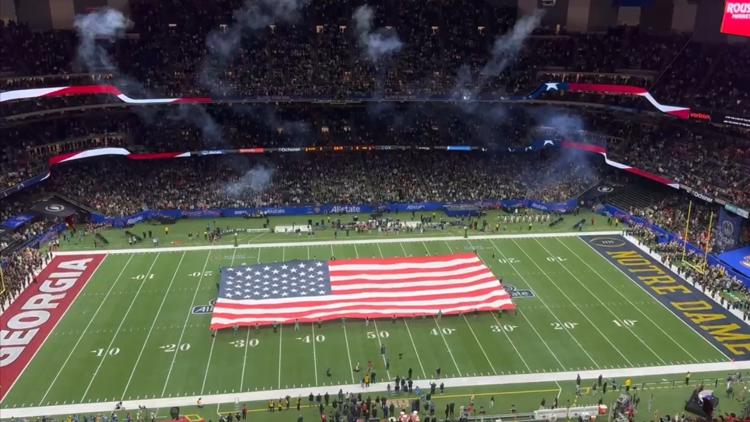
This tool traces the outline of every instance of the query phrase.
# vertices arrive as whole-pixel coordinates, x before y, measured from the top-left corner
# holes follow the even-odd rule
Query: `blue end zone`
[[[699,290],[621,236],[579,236],[587,243],[615,266],[620,269],[672,312],[684,321],[732,360],[750,360],[750,327],[742,320],[706,296]]]

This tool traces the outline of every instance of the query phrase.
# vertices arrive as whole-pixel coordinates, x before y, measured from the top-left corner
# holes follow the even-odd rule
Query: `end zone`
[[[2,401],[70,307],[107,255],[100,254],[80,254],[54,257],[46,267],[0,317],[0,401]]]
[[[750,326],[728,310],[707,297],[704,293],[622,236],[588,236],[584,235],[579,237],[603,257],[699,334],[728,358],[734,360],[750,360]]]

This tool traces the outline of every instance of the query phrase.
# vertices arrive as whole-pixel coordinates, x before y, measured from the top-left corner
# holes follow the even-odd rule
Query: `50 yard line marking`
[[[346,323],[342,320],[342,324],[344,332],[347,355],[349,363],[349,372],[351,376],[351,378],[352,384],[356,384],[355,383],[353,372],[353,368],[348,339],[347,331],[346,327]]]
[[[162,300],[156,314],[155,315],[146,337],[143,343],[135,363],[133,367],[123,392],[120,397],[121,399],[125,399],[125,395],[129,387],[147,344],[153,331],[154,327],[168,296],[168,294],[173,284],[185,256],[186,252],[183,252],[167,288],[166,292],[164,292]]]
[[[427,377],[422,362],[415,344],[411,333],[405,318],[401,318],[404,323],[412,345],[421,370],[425,378]],[[376,336],[380,345],[382,346],[380,338],[380,333],[375,322]],[[381,258],[385,258],[379,244],[377,244],[379,253]],[[391,378],[389,371],[390,370],[386,370],[389,381]],[[405,255],[406,255],[404,248],[402,243],[399,243]],[[382,356],[385,364],[386,356]]]
[[[94,373],[91,377],[86,389],[85,390],[80,401],[83,402],[87,395],[94,381],[106,358],[109,354],[108,352],[111,348],[126,319],[145,283],[148,280],[154,266],[161,253],[157,253],[146,274],[137,291],[133,296],[133,298],[114,334],[106,349],[106,351],[102,357]]]
[[[39,403],[40,407],[41,406],[67,364],[91,325],[106,301],[111,292],[118,283],[125,270],[131,261],[134,255],[131,254],[112,284],[104,297],[100,302],[97,308],[72,348],[50,384],[44,394]]]
[[[374,327],[376,331],[376,337],[378,341],[380,348],[382,348],[382,342],[380,336],[380,331],[378,328],[377,323],[375,319],[373,319]],[[389,381],[391,380],[391,377],[389,369],[386,368],[386,361],[386,357],[384,354],[380,354],[383,361],[384,367],[386,369],[386,373]]]
[[[204,276],[208,261],[211,254],[210,249],[209,252],[204,263],[203,269],[197,285],[191,302],[191,309],[188,313],[185,319],[175,350],[163,387],[162,391],[161,396],[164,396],[174,365],[177,355],[177,350],[179,350],[187,325],[188,319],[192,312],[192,308],[195,304],[195,299],[200,288],[202,280]]]

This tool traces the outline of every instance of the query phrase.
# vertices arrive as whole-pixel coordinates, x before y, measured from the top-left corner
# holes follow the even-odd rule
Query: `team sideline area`
[[[103,255],[74,250],[76,243],[89,247],[86,236],[64,241],[49,266],[61,265],[58,260],[96,256],[101,258],[83,289],[3,400],[4,414],[31,416],[49,414],[59,405],[68,413],[109,410],[118,400],[133,406],[168,407],[170,402],[186,405],[201,397],[204,403],[266,400],[308,391],[358,389],[367,371],[372,390],[383,390],[397,378],[409,378],[423,390],[441,383],[452,387],[475,385],[544,381],[553,383],[568,380],[579,372],[590,377],[603,371],[613,378],[650,374],[680,374],[710,370],[736,372],[745,369],[745,362],[734,363],[725,345],[685,321],[602,253],[602,246],[632,246],[605,217],[568,216],[563,227],[586,218],[589,232],[554,232],[521,224],[507,232],[463,235],[463,226],[442,238],[434,234],[399,238],[353,233],[329,240],[332,235],[267,234],[260,244],[243,239],[235,248],[233,235],[213,246],[201,236],[191,244],[186,234],[207,221],[181,221],[166,235],[162,225],[140,225],[127,231],[159,230],[160,236],[171,239],[150,250],[133,245]],[[442,255],[474,252],[503,282],[518,307],[516,312],[474,313],[443,317],[391,318],[375,321],[339,320],[313,324],[219,330],[213,337],[208,327],[222,267],[312,259],[380,258]],[[242,230],[265,221],[239,220],[225,224],[246,236],[259,236]],[[128,239],[122,230],[100,232],[118,246],[117,237]]]

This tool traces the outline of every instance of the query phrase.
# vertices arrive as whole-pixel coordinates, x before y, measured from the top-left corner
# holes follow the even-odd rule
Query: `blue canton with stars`
[[[250,266],[228,267],[222,268],[220,284],[219,298],[235,300],[263,300],[331,295],[331,287],[329,271],[327,262],[316,260],[298,260],[280,263],[252,265]]]

